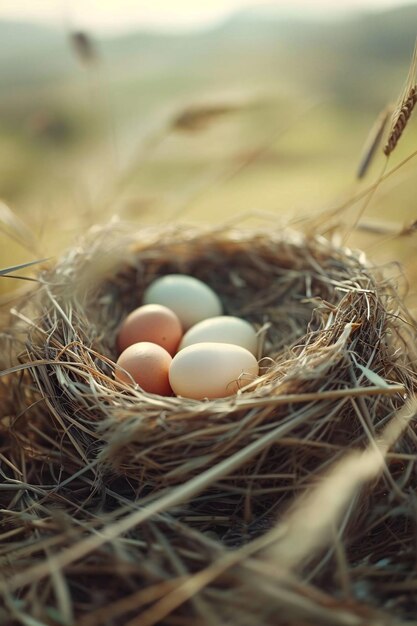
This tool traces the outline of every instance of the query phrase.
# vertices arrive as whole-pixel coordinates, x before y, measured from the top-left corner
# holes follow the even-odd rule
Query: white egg
[[[204,342],[188,346],[176,354],[172,361],[169,372],[169,379],[171,387],[176,395],[188,398],[199,399],[207,398],[211,399],[224,397],[232,395],[257,377],[259,373],[258,363],[254,355],[244,348],[232,344]]]
[[[222,311],[222,304],[219,298],[211,288],[201,281],[191,276],[179,274],[167,275],[155,280],[144,292],[143,299],[143,304],[159,304],[167,307],[174,311],[180,320],[184,330],[205,319],[221,315]]]
[[[178,350],[180,350],[190,345],[203,342],[217,342],[234,344],[245,348],[250,352],[255,355],[257,354],[257,337],[254,329],[249,322],[240,318],[232,316],[216,316],[202,321],[190,328],[183,337]]]

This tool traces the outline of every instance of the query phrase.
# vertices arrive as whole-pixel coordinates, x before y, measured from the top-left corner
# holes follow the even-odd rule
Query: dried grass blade
[[[6,277],[15,272],[32,266],[38,264],[39,264],[48,260],[47,258],[42,258],[44,259],[38,259],[38,260],[25,263],[1,269],[0,270],[0,276],[2,276]]]
[[[380,376],[370,369],[356,362],[356,365],[364,375],[373,385],[389,389],[390,385]]]
[[[62,570],[59,568],[54,568],[52,565],[50,569],[52,585],[53,586],[59,609],[60,616],[62,623],[66,626],[71,626],[74,622],[74,616],[72,604],[71,593]],[[50,550],[45,549],[46,559],[50,563],[51,555]]]
[[[373,441],[364,452],[353,451],[333,466],[317,487],[302,495],[296,504],[280,524],[285,531],[283,538],[269,550],[267,559],[279,564],[281,568],[290,570],[298,567],[329,542],[332,535],[332,529],[352,500],[359,492],[365,483],[378,477],[384,469],[386,454],[405,430],[417,411],[417,398],[411,398],[386,426],[379,440]]]
[[[5,600],[5,604],[10,611],[12,617],[17,619],[23,626],[45,626],[45,623],[40,621],[29,615],[20,610],[21,601],[12,597],[10,594],[6,594]]]
[[[388,105],[379,115],[369,133],[362,150],[360,162],[357,172],[357,178],[362,179],[366,174],[375,154],[380,144],[392,112],[392,105]]]
[[[0,200],[0,228],[6,234],[18,243],[29,250],[29,251],[37,253],[38,249],[38,243],[36,238],[34,235],[21,219],[16,216],[15,214],[5,202]]]
[[[97,49],[90,35],[83,31],[77,31],[75,32],[71,32],[69,36],[70,42],[76,56],[77,56],[81,63],[88,65],[98,61],[98,56]]]
[[[206,105],[197,105],[186,108],[176,115],[171,123],[171,130],[185,132],[196,132],[204,130],[215,121],[233,113],[239,112],[245,108],[245,104],[236,105],[226,104],[211,104]]]

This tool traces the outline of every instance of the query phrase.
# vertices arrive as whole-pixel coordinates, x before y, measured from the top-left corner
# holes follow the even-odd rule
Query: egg
[[[173,358],[169,372],[169,380],[174,393],[179,396],[196,399],[225,397],[236,393],[239,389],[255,379],[259,372],[258,362],[252,353],[240,346],[233,345],[228,343],[203,342],[191,345],[178,352]]]
[[[145,290],[142,301],[146,304],[159,304],[167,307],[174,311],[178,317],[184,330],[205,319],[221,315],[222,311],[222,304],[219,298],[211,288],[201,281],[191,276],[179,274],[170,274],[157,279]]]
[[[181,324],[176,314],[171,310],[164,306],[156,304],[149,304],[140,307],[132,311],[121,324],[117,340],[119,352],[121,352],[134,343],[143,342],[150,342],[155,343],[167,350],[171,355],[175,354],[183,333]]]
[[[169,369],[172,361],[172,357],[165,349],[158,345],[150,342],[138,342],[130,346],[123,351],[117,360],[115,374],[115,378],[120,381],[131,384],[133,379],[143,390],[152,393],[166,396],[172,394],[172,390],[169,382]]]
[[[217,342],[234,344],[245,348],[250,352],[255,355],[257,354],[257,337],[254,329],[249,322],[240,318],[232,316],[219,316],[201,321],[189,329],[183,337],[179,347],[180,350],[192,344],[204,342]]]

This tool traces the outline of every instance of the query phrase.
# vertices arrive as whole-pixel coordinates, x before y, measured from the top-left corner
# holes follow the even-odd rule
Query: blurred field
[[[364,183],[354,181],[362,145],[377,114],[388,102],[396,99],[406,76],[414,44],[417,7],[408,7],[374,16],[363,16],[335,23],[268,20],[253,14],[242,14],[209,31],[179,36],[139,33],[115,39],[93,40],[97,59],[85,63],[70,44],[69,33],[31,25],[0,22],[0,196],[37,236],[40,256],[55,255],[91,224],[104,222],[114,214],[141,224],[173,220],[215,222],[241,218],[247,211],[269,211],[286,222],[336,206],[376,180],[386,160],[379,155]],[[364,220],[389,221],[395,227],[416,219],[415,196],[416,163],[412,160],[378,188],[365,212]],[[410,239],[380,243],[374,235],[356,234],[348,242],[365,247],[375,259],[400,258],[411,271],[415,247]],[[33,253],[0,233],[0,268],[33,259]],[[413,119],[387,167],[393,167],[417,148],[417,121]],[[190,126],[177,116],[198,110],[204,112]],[[344,219],[354,222],[354,209]],[[4,281],[3,290],[15,281]]]

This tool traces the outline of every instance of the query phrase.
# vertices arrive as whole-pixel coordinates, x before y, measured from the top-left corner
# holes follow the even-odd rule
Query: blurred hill
[[[416,35],[417,5],[382,12],[322,21],[294,18],[254,10],[242,12],[208,30],[175,34],[136,32],[117,37],[93,38],[98,62],[82,63],[70,44],[68,31],[33,24],[0,21],[0,197],[10,204],[24,219],[46,234],[57,227],[71,235],[88,223],[101,221],[114,211],[125,217],[148,221],[184,216],[194,219],[216,220],[258,208],[290,216],[327,206],[351,188],[362,144],[378,112],[398,95],[407,74]],[[174,120],[189,107],[211,107],[219,105],[230,112],[191,129],[175,127]],[[404,220],[411,214],[415,195],[411,185],[401,182],[401,202],[396,206],[395,219]],[[392,159],[403,157],[416,141],[416,125],[411,122],[407,135]],[[388,216],[393,196],[385,189],[382,202],[373,213]],[[405,169],[401,180],[416,176]],[[373,171],[378,172],[383,161],[381,156]],[[58,243],[55,236],[47,247]]]
[[[216,73],[219,79],[239,69],[250,72],[255,66],[259,73],[258,80],[275,75],[277,79],[306,80],[318,91],[324,90],[340,97],[352,92],[349,87],[357,84],[357,73],[371,69],[377,72],[377,76],[368,75],[368,94],[354,92],[358,101],[366,105],[379,89],[378,78],[400,64],[403,68],[408,63],[416,35],[417,5],[410,5],[378,13],[361,13],[350,18],[325,21],[281,18],[272,12],[266,14],[251,10],[239,12],[216,27],[203,31],[174,34],[140,31],[113,38],[103,38],[96,43],[111,68],[124,69],[124,73],[131,71],[138,78],[159,72],[174,71],[178,76],[203,74],[207,77]],[[39,85],[49,82],[65,81],[78,70],[76,61],[67,44],[67,32],[36,24],[0,21],[0,85],[15,88],[22,85]],[[294,76],[293,70],[297,66],[300,75]]]

